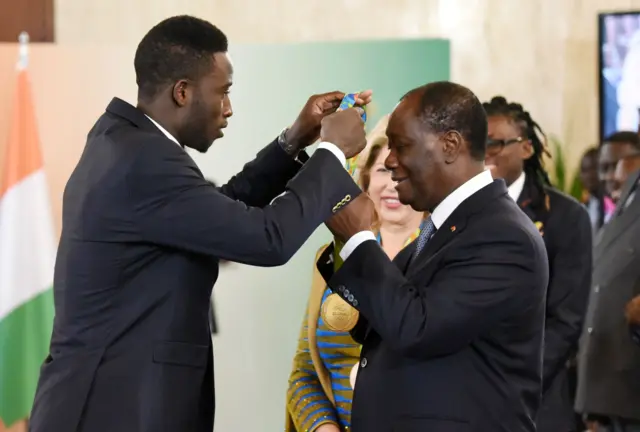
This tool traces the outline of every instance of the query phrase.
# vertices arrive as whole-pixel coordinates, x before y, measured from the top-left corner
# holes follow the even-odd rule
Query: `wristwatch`
[[[294,144],[287,141],[286,134],[289,128],[284,128],[280,134],[277,139],[278,143],[283,150],[289,155],[295,159],[297,156],[299,151]]]

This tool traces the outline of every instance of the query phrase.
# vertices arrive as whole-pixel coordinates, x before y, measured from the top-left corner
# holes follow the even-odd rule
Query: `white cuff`
[[[338,159],[343,167],[346,167],[346,158],[343,152],[334,144],[327,142],[320,142],[317,148],[318,149],[324,149],[329,151],[335,155]]]
[[[361,231],[352,236],[345,244],[339,254],[343,261],[346,261],[352,252],[363,242],[371,240],[376,241],[376,235],[371,231]]]

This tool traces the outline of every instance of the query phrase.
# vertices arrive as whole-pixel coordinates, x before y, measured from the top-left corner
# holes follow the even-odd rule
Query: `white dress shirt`
[[[434,224],[436,229],[439,229],[460,204],[472,195],[493,182],[493,179],[490,170],[486,170],[472,178],[463,184],[446,197],[434,210],[431,215],[431,219]],[[376,241],[376,237],[372,231],[361,231],[350,238],[339,253],[344,262],[358,246],[365,241],[370,240]]]
[[[342,151],[335,145],[331,143],[327,142],[320,142],[317,148],[320,149],[324,149],[330,151],[340,162],[342,166],[346,168],[346,157]],[[172,135],[164,128],[158,123],[146,114],[145,115],[165,136],[177,144],[182,147],[175,137]]]
[[[182,147],[175,137],[172,135],[164,128],[158,123],[150,117],[149,116],[145,114],[146,117],[169,139],[177,144],[181,147]]]
[[[519,177],[508,187],[508,194],[516,203],[523,190],[525,183],[526,176],[524,170]]]

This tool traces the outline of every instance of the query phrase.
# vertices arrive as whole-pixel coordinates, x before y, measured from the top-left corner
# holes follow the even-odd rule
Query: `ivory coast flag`
[[[0,423],[9,426],[15,422],[28,416],[32,407],[40,366],[47,355],[53,322],[53,302],[52,285],[55,254],[54,235],[49,199],[27,71],[23,68],[18,73],[12,122],[9,129],[4,166],[0,166]]]

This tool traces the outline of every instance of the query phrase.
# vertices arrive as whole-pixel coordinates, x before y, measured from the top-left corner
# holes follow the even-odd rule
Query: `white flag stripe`
[[[50,215],[51,211],[46,180],[43,170],[39,170],[25,178],[7,191],[0,199],[0,321],[13,310],[42,292],[52,287],[55,256],[55,246],[52,235],[54,231]]]

